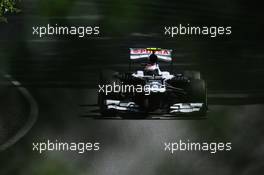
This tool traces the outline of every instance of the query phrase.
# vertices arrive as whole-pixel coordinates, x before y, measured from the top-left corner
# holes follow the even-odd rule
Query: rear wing
[[[162,61],[171,62],[172,60],[172,50],[167,49],[153,48],[130,48],[130,60],[135,60],[144,59],[148,58],[153,52],[156,56],[157,54],[158,59]]]

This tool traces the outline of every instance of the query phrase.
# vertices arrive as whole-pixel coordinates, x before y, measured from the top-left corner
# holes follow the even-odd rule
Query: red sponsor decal
[[[131,54],[151,54],[152,52],[152,51],[145,49],[131,49]],[[155,51],[155,54],[160,55],[170,55],[171,54],[169,50],[161,50],[159,51]]]

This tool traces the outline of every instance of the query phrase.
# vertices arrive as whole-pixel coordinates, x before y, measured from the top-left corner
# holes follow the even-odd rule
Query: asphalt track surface
[[[83,101],[93,104],[96,97],[92,90],[79,90],[68,88],[44,88],[39,90],[41,93],[37,96],[38,102],[40,108],[39,119],[35,126],[28,136],[6,151],[2,153],[3,157],[10,155],[9,160],[3,164],[6,168],[1,170],[2,175],[6,172],[14,172],[11,167],[15,166],[17,171],[32,174],[36,173],[40,170],[43,172],[59,172],[63,169],[66,174],[74,173],[79,174],[91,173],[92,174],[146,174],[157,174],[186,173],[205,174],[209,172],[217,172],[221,174],[232,174],[236,173],[248,175],[264,171],[262,160],[264,154],[262,146],[264,143],[262,138],[264,120],[262,116],[264,107],[262,104],[242,105],[210,105],[210,111],[208,114],[208,119],[202,120],[95,120],[88,117],[79,117],[80,111],[78,102]],[[46,141],[46,139],[72,142],[70,141],[96,141],[101,143],[101,151],[82,154],[81,155],[75,152],[47,152],[41,155],[31,151],[32,142],[41,141]],[[215,154],[211,154],[207,152],[177,152],[173,154],[164,151],[164,142],[176,142],[180,140],[189,140],[195,142],[232,142],[232,151],[228,152],[219,152]],[[15,151],[19,156],[10,154]],[[16,163],[21,161],[21,166]],[[55,168],[51,163],[57,165]]]

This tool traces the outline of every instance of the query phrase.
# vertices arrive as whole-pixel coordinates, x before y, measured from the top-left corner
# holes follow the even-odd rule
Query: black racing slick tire
[[[106,103],[104,102],[108,99],[113,99],[111,100],[118,99],[118,94],[112,93],[107,94],[104,92],[98,92],[98,104],[100,112],[102,117],[115,117],[116,115],[116,111],[111,109],[108,109]],[[115,82],[116,84],[120,83],[119,79],[114,76],[118,73],[117,72],[109,70],[105,70],[100,72],[100,78],[99,83],[101,86],[106,85],[111,85]]]
[[[198,115],[202,117],[206,116],[208,106],[207,99],[207,89],[206,82],[204,80],[194,79],[192,80],[191,80],[189,88],[189,101],[193,103],[203,103],[203,105],[199,112],[198,111]]]

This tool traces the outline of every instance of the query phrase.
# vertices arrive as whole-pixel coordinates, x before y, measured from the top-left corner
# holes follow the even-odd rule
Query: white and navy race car
[[[125,117],[142,116],[140,117],[146,116],[149,114],[157,114],[175,116],[178,114],[196,114],[203,117],[206,115],[207,109],[207,90],[205,81],[201,79],[200,72],[194,71],[185,71],[181,73],[177,73],[173,74],[168,71],[164,71],[160,69],[160,64],[163,62],[168,62],[172,64],[172,50],[156,48],[130,48],[130,56],[129,71],[122,73],[108,70],[106,71],[102,71],[100,77],[100,89],[98,93],[98,103],[102,116],[107,117],[119,115]],[[140,63],[141,67],[140,69],[132,71],[131,64],[133,63]]]

